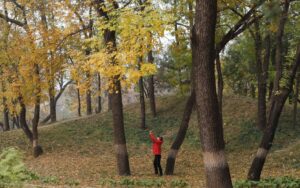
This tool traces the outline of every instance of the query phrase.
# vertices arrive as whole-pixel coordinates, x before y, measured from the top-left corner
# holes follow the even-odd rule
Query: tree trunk
[[[198,123],[200,130],[200,134],[206,178],[206,183],[208,188],[230,188],[232,185],[229,169],[224,150],[225,146],[223,135],[223,130],[217,95],[216,93],[214,69],[215,49],[214,50],[215,42],[215,32],[217,12],[217,0],[196,0],[196,8],[195,25],[193,30],[192,43],[193,69],[194,85],[196,100],[196,104],[198,119]]]
[[[258,95],[257,116],[257,127],[262,131],[265,129],[266,125],[266,102],[267,84],[266,86],[267,78],[267,71],[269,62],[270,50],[270,45],[269,36],[267,33],[266,42],[266,52],[264,60],[264,63],[262,60],[262,40],[260,32],[260,28],[258,20],[254,23],[255,29],[254,36],[255,46],[256,66],[257,79],[258,87]]]
[[[268,153],[272,145],[279,119],[284,105],[292,89],[293,83],[297,70],[300,65],[300,45],[299,43],[296,58],[296,59],[290,74],[287,81],[286,86],[279,90],[278,94],[276,95],[272,95],[271,107],[269,115],[268,122],[266,129],[265,129],[263,137],[256,155],[253,161],[250,169],[248,173],[248,179],[258,181],[260,178],[261,173]],[[279,74],[276,74],[276,78],[274,79],[278,79]]]
[[[35,158],[39,156],[44,153],[43,152],[42,147],[39,145],[38,140],[38,128],[40,112],[40,101],[39,97],[37,97],[35,107],[34,113],[34,117],[32,121],[32,139],[33,151],[33,155]]]
[[[288,13],[290,4],[290,0],[284,0],[285,3],[284,6],[279,22],[278,29],[276,35],[276,47],[275,60],[276,74],[274,82],[274,90],[275,92],[279,90],[280,88],[280,84],[279,82],[282,76],[282,70],[283,72],[282,64],[283,52],[282,45],[283,47],[282,40],[284,33],[285,24],[288,18]]]
[[[182,119],[181,124],[176,137],[174,141],[168,154],[165,173],[167,175],[172,175],[174,174],[175,162],[177,154],[185,138],[186,134],[189,124],[190,119],[195,101],[195,93],[193,90],[190,97],[189,97],[185,107],[184,113]]]
[[[3,131],[8,131],[10,130],[9,119],[9,112],[6,101],[7,101],[6,97],[3,97],[3,122],[4,120],[3,125]],[[5,86],[5,84],[3,80],[2,83],[2,92],[5,92],[6,91]]]
[[[298,103],[299,91],[300,83],[299,85],[300,79],[300,75],[298,72],[298,77],[294,80],[296,80],[295,88],[294,97],[294,103],[293,118],[293,127],[295,128],[297,125],[297,119],[298,105],[297,107]]]
[[[3,123],[3,127],[4,131],[9,131],[10,130],[9,117],[9,112],[7,107],[5,107],[4,110],[3,114],[3,118],[4,122]]]
[[[112,100],[110,95],[108,93],[108,111],[111,111],[112,109]]]
[[[121,89],[121,85],[118,74],[115,77],[111,78],[113,82],[114,86],[114,92],[109,94],[111,100],[111,104],[113,117],[114,141],[117,161],[118,173],[120,176],[130,175],[130,169],[127,149],[126,142],[124,127],[123,111],[122,96]],[[116,32],[108,29],[104,29],[104,42],[106,46],[108,53],[113,54],[116,50]],[[109,20],[109,17],[103,5],[103,0],[94,0],[95,8],[99,17]],[[113,65],[117,64],[113,56],[109,63]],[[113,3],[115,9],[118,9],[118,2]]]
[[[144,85],[143,78],[142,75],[139,79],[139,88],[140,102],[140,106],[141,118],[141,122],[140,127],[145,130],[146,128],[146,113],[145,104],[144,89]],[[140,71],[140,68],[141,64],[140,64],[142,61],[142,57],[140,57],[139,60],[139,65],[138,63],[139,69]]]
[[[81,115],[81,100],[80,91],[78,87],[77,89],[77,97],[78,105],[77,110],[79,118]]]
[[[38,143],[38,127],[40,116],[40,96],[41,92],[40,79],[39,67],[36,63],[34,66],[35,71],[35,75],[37,80],[36,86],[35,99],[34,116],[32,122],[32,135],[33,155],[35,158],[39,156],[44,153],[43,152],[42,148]]]
[[[271,99],[273,91],[274,85],[273,81],[270,81],[269,86],[268,100],[269,101],[271,101]]]
[[[50,99],[50,117],[51,123],[53,123],[57,121],[56,116],[56,104],[54,96],[51,96]]]
[[[101,78],[99,73],[97,73],[98,88],[98,92],[97,103],[98,107],[97,105],[96,113],[100,113],[102,110],[102,104],[101,99],[102,101],[101,96]]]
[[[52,123],[57,121],[56,116],[56,109],[55,94],[55,89],[53,84],[51,83],[49,87],[49,103],[50,113],[50,117],[49,119],[51,120],[51,124]],[[47,121],[45,120],[49,118],[47,118],[45,119],[41,122],[46,123],[48,120]]]
[[[54,98],[54,95],[50,93],[54,93],[54,89],[49,89],[49,95],[50,99],[49,102],[50,100],[49,106],[50,104],[50,114],[44,118],[41,122],[42,124],[47,123],[51,118],[51,123],[55,122],[57,121],[56,116],[56,108],[57,102],[67,87],[68,85],[72,83],[72,80],[69,81],[64,85],[60,88],[60,90],[56,96]]]
[[[152,74],[151,77],[150,75],[148,80],[149,88],[149,95],[150,107],[152,114],[153,117],[156,117],[157,115],[156,109],[155,94],[154,77]],[[148,53],[148,62],[152,64],[154,63],[153,53],[152,50]]]
[[[13,116],[13,123],[16,127],[18,130],[20,128],[19,121],[19,117],[17,116]]]
[[[86,93],[86,106],[87,104],[86,109],[86,113],[87,115],[91,115],[92,113],[92,104],[91,95],[91,91],[89,88]]]
[[[113,125],[114,123],[114,140],[118,169],[119,175],[130,175],[130,171],[128,155],[127,151],[125,133],[124,129],[123,110],[122,100],[121,89],[121,85],[119,80],[115,80],[115,82],[116,92],[110,94],[112,103]]]
[[[31,130],[30,130],[26,121],[26,107],[24,103],[23,104],[23,99],[20,95],[19,100],[21,108],[19,117],[20,125],[20,126],[29,140],[30,140],[31,144],[33,141],[33,136]]]
[[[223,89],[224,85],[222,73],[220,58],[219,53],[216,57],[216,65],[218,80],[218,93],[217,91],[218,97],[219,108],[221,119],[223,119],[222,116],[223,113],[222,112],[223,96]]]
[[[3,101],[4,108],[3,111],[3,131],[8,131],[10,130],[9,117],[9,113],[6,103],[6,99],[4,96]]]

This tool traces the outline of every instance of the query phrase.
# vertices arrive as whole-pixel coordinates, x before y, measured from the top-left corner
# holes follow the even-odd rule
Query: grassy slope
[[[78,180],[81,186],[90,185],[97,185],[100,178],[108,178],[119,179],[116,175],[115,159],[112,141],[112,120],[111,113],[102,113],[102,114],[49,125],[40,128],[40,140],[46,154],[37,159],[33,159],[30,154],[30,146],[21,131],[13,131],[6,133],[0,133],[0,150],[9,146],[17,146],[26,153],[26,163],[29,168],[41,176],[54,176],[59,179],[58,184],[63,184],[68,181]],[[256,107],[255,101],[249,98],[234,96],[224,98],[224,126],[227,155],[233,179],[244,179],[255,152],[261,136],[259,132],[254,128]],[[263,173],[263,177],[288,175],[300,177],[300,124],[296,130],[291,127],[291,111],[288,105],[284,111],[271,153],[268,157]],[[135,179],[149,179],[153,178],[151,147],[148,137],[148,132],[139,129],[139,105],[130,105],[125,108],[125,119],[126,133],[132,174]],[[204,183],[203,167],[195,113],[194,113],[187,136],[178,157],[174,177],[164,177],[167,182],[173,179],[182,179],[188,181],[190,185],[200,185]],[[182,97],[164,97],[158,99],[158,118],[153,118],[147,114],[147,125],[157,133],[163,135],[165,139],[162,162],[164,167],[168,150],[180,124],[182,113],[186,99]]]

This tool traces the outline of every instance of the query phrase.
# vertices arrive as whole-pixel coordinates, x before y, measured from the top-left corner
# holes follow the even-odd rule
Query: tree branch
[[[24,28],[25,24],[25,23],[22,22],[11,18],[2,14],[1,12],[0,14],[0,18],[1,18],[7,21],[8,22],[15,24],[23,28]]]

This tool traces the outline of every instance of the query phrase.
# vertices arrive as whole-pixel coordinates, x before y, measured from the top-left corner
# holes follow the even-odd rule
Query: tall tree
[[[292,89],[293,81],[295,77],[297,70],[297,69],[300,65],[300,42],[297,49],[296,57],[295,55],[295,61],[293,64],[287,79],[285,82],[286,85],[278,90],[277,89],[277,94],[273,94],[271,100],[271,105],[267,123],[267,125],[255,157],[253,161],[252,162],[250,169],[248,173],[248,179],[258,181],[260,178],[263,167],[268,153],[272,146],[272,145],[280,116],[284,105]]]
[[[284,34],[285,24],[288,18],[288,14],[290,5],[290,0],[285,0],[283,7],[282,13],[279,20],[278,28],[276,36],[276,49],[275,60],[276,74],[274,80],[274,91],[271,97],[271,105],[268,118],[267,125],[265,130],[256,155],[252,163],[248,173],[248,179],[253,180],[259,180],[261,175],[262,170],[268,153],[272,146],[273,141],[278,124],[279,119],[284,105],[286,100],[292,89],[293,81],[298,67],[300,63],[300,46],[298,45],[294,63],[293,64],[291,69],[284,86],[280,85],[280,82],[282,78],[283,72],[282,63],[283,57],[282,40]]]
[[[215,55],[215,35],[217,12],[217,0],[196,0],[196,6],[195,23],[193,31],[192,40],[193,68],[194,85],[196,100],[196,106],[198,118],[198,123],[200,131],[201,143],[203,154],[203,159],[205,170],[207,187],[211,188],[216,187],[225,188],[232,187],[232,184],[229,169],[224,150],[225,145],[223,135],[223,131],[222,122],[219,109],[215,85],[214,65]]]
[[[110,78],[112,83],[113,88],[109,95],[111,99],[112,105],[113,122],[114,134],[114,142],[116,153],[118,171],[119,175],[131,175],[129,164],[128,154],[127,150],[124,126],[123,111],[122,98],[120,78],[118,74]],[[116,32],[107,28],[103,30],[104,43],[106,46],[108,54],[113,54],[116,50]],[[104,6],[104,0],[94,0],[96,11],[99,17],[108,21],[110,19],[107,11]],[[114,55],[110,60],[109,64],[113,65],[116,63]],[[115,2],[113,2],[113,8],[118,10],[119,5]]]

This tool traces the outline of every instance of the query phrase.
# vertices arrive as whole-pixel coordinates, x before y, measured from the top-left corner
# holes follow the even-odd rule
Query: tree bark
[[[230,188],[232,185],[229,169],[224,150],[225,146],[223,134],[223,130],[217,95],[216,93],[214,69],[215,51],[214,47],[215,45],[215,34],[217,11],[217,0],[196,0],[196,8],[195,25],[193,30],[192,43],[193,70],[195,95],[196,97],[196,104],[198,119],[198,123],[200,131],[201,144],[203,152],[203,156],[206,178],[206,183],[208,188]]]
[[[3,122],[4,120],[3,125],[3,130],[5,131],[9,131],[10,130],[9,117],[9,112],[7,107],[5,106],[3,110]]]
[[[18,130],[20,127],[19,122],[19,118],[16,114],[16,116],[13,116],[13,123]]]
[[[25,134],[32,144],[33,140],[33,136],[31,130],[30,130],[26,121],[26,107],[23,101],[23,99],[20,95],[19,100],[19,101],[21,108],[19,117],[20,125]]]
[[[298,77],[296,77],[295,89],[294,92],[295,90],[294,95],[294,103],[293,118],[293,127],[296,128],[297,124],[297,120],[298,104],[299,91],[300,83],[299,85],[300,79],[300,75],[298,72]]]
[[[80,91],[78,87],[77,90],[77,98],[78,104],[77,111],[79,118],[81,115],[81,100]]]
[[[89,85],[87,90],[86,93],[86,113],[87,115],[91,115],[92,113],[92,100],[91,95],[90,84],[87,85]],[[87,75],[88,82],[90,82],[90,76],[88,72]]]
[[[114,85],[114,90],[109,95],[111,99],[111,103],[113,118],[114,142],[116,154],[117,164],[118,170],[118,174],[122,176],[126,176],[131,174],[130,169],[127,149],[126,142],[124,127],[123,110],[122,97],[121,88],[121,84],[118,76],[114,76],[116,77],[111,78]],[[109,53],[113,54],[116,50],[116,31],[111,30],[107,29],[104,29],[104,42]],[[98,16],[103,18],[109,22],[109,17],[103,5],[103,0],[94,0],[95,9],[96,9]],[[119,8],[118,4],[114,0],[113,6],[114,10]],[[115,65],[116,62],[113,56],[109,64]]]
[[[6,97],[3,97],[3,131],[8,131],[10,130],[9,117],[9,112],[6,101],[7,101]],[[6,91],[5,86],[5,84],[3,80],[2,83],[2,92],[5,92]]]
[[[267,34],[266,41],[266,49],[265,47],[266,53],[264,58],[264,62],[262,59],[262,50],[263,50],[261,33],[260,32],[260,26],[258,20],[254,22],[255,33],[254,31],[253,36],[255,43],[255,48],[256,64],[256,68],[258,88],[258,95],[257,116],[257,127],[262,131],[265,129],[266,125],[266,102],[267,86],[268,68],[270,56],[270,38],[269,34]]]
[[[273,141],[278,124],[279,119],[284,105],[292,89],[293,83],[297,70],[300,65],[300,45],[299,43],[296,58],[296,59],[294,63],[290,74],[287,81],[286,86],[281,88],[277,93],[272,95],[270,112],[269,113],[268,123],[263,135],[263,137],[256,155],[253,161],[249,171],[248,174],[248,179],[251,180],[257,181],[261,178],[260,177],[266,158],[269,151],[272,146]],[[276,78],[274,79],[278,79],[278,76],[282,76],[280,74],[276,74]],[[277,88],[279,88],[278,85]]]
[[[146,129],[146,110],[145,105],[144,88],[144,83],[142,75],[139,79],[139,88],[140,104],[140,109],[141,121],[140,128],[144,130]],[[140,64],[142,61],[142,57],[140,57],[138,61],[139,70],[140,70],[140,68],[141,64]]]
[[[32,135],[33,155],[35,158],[39,156],[44,153],[43,152],[42,147],[39,145],[38,140],[38,128],[40,116],[40,100],[41,102],[40,96],[41,92],[40,79],[39,67],[36,63],[34,66],[34,70],[36,78],[36,86],[35,99],[34,116],[32,122]]]
[[[173,175],[174,173],[175,163],[177,155],[178,152],[185,138],[186,134],[189,124],[190,119],[195,101],[195,93],[193,90],[186,104],[183,115],[182,119],[181,124],[176,137],[174,141],[168,154],[165,173],[167,175]]]
[[[101,78],[99,73],[97,73],[98,88],[98,93],[97,102],[97,106],[96,113],[100,113],[102,110],[102,104],[101,99],[102,101],[101,94]]]
[[[108,111],[111,111],[112,109],[112,100],[109,94],[108,95],[108,105],[107,103],[108,107]]]
[[[274,81],[274,90],[275,92],[279,90],[280,88],[280,84],[279,82],[282,76],[282,72],[283,70],[282,66],[283,50],[282,48],[283,44],[282,40],[284,33],[285,24],[288,18],[288,13],[290,5],[290,0],[284,0],[284,6],[279,22],[278,29],[276,35],[276,46],[275,61],[276,75]]]
[[[150,106],[151,112],[153,117],[156,117],[157,115],[156,109],[155,94],[154,77],[154,75],[150,75],[148,79],[149,89],[149,96]],[[152,64],[154,63],[154,59],[152,49],[148,54],[148,62]]]
[[[54,94],[54,87],[50,86],[49,91],[49,95],[50,101],[49,105],[50,109],[50,117],[51,123],[53,123],[57,121],[56,116],[56,102]],[[47,122],[46,120],[45,124]],[[43,120],[42,122],[44,122]]]
[[[223,96],[223,91],[224,85],[222,73],[220,58],[220,57],[219,53],[216,57],[216,65],[218,80],[218,93],[217,91],[218,97],[219,108],[221,119],[223,119],[222,112]]]

